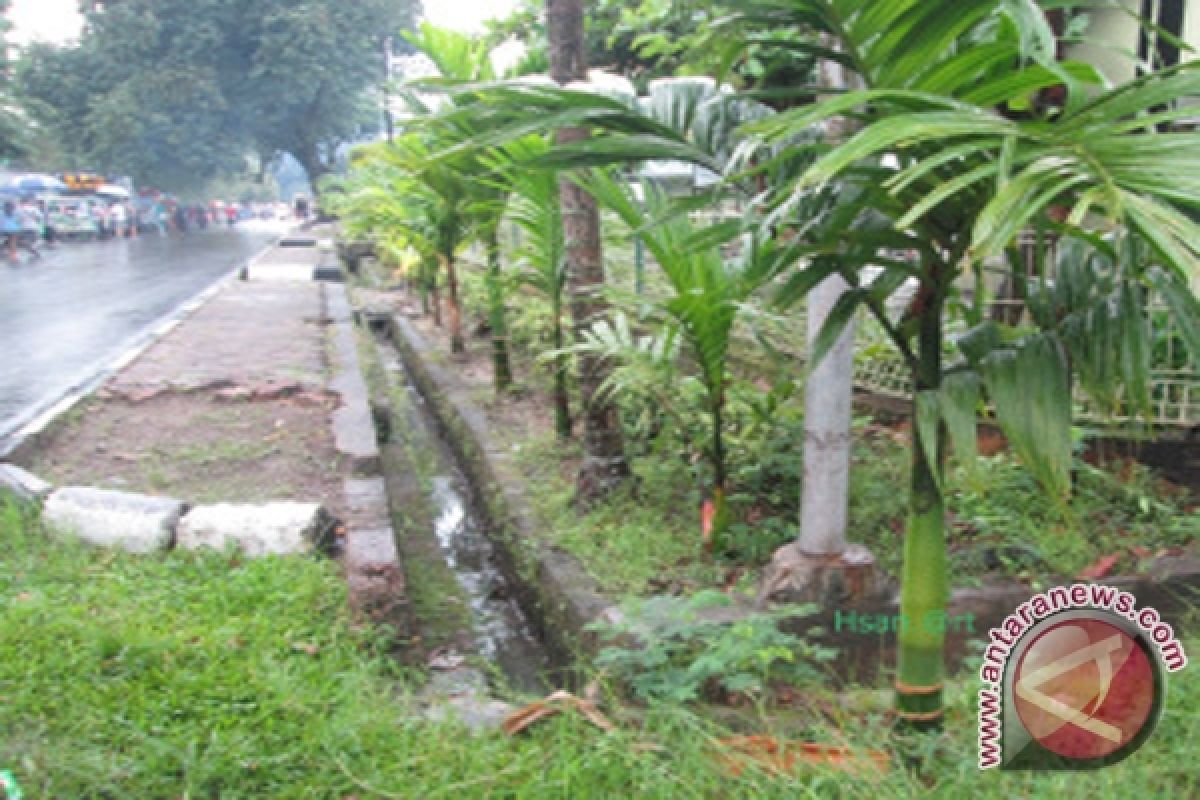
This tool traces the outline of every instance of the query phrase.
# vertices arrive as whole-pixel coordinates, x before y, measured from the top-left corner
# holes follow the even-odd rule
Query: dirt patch
[[[24,466],[58,485],[79,485],[174,496],[195,503],[295,500],[320,502],[334,515],[344,520],[346,509],[341,485],[346,474],[335,447],[327,417],[339,400],[327,392],[295,386],[287,389],[224,385],[191,391],[166,390],[139,396],[112,395],[90,399],[76,410]]]

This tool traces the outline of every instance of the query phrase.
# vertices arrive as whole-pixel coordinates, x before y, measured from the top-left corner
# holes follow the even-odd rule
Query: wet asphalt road
[[[164,237],[149,235],[135,239],[61,245],[33,261],[23,252],[17,264],[0,254],[0,449],[6,437],[56,402],[73,387],[83,386],[140,340],[162,319],[277,239],[279,229],[253,224],[233,229],[214,229]]]

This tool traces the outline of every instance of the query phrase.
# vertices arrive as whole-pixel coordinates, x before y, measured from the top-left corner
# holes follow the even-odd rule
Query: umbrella
[[[63,191],[67,189],[67,185],[60,180],[50,175],[35,173],[13,175],[6,183],[6,188],[14,189],[20,192],[26,192],[30,193]]]
[[[125,199],[129,198],[130,194],[128,190],[123,187],[111,184],[105,184],[95,189],[95,194],[114,198]]]

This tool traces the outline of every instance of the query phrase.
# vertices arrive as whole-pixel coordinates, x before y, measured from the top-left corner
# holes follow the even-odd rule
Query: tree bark
[[[603,359],[588,355],[578,357],[579,378],[584,430],[584,458],[577,479],[577,503],[587,506],[626,482],[631,473],[624,452],[623,436],[617,406],[598,391],[610,372],[610,365]],[[599,214],[594,198],[564,177],[559,185],[568,268],[568,291],[574,327],[578,334],[587,329],[608,307],[600,294],[605,282],[602,257]],[[587,79],[584,43],[584,17],[582,0],[546,0],[551,76],[559,85]],[[561,144],[585,139],[589,134],[585,128],[564,128],[557,133],[556,141]]]
[[[300,164],[305,171],[312,191],[315,196],[319,179],[331,171],[330,167],[323,162],[315,144],[308,143],[292,154]]]
[[[434,261],[430,266],[428,277],[428,288],[430,293],[433,313],[433,319],[435,326],[440,328],[443,324],[442,313],[442,306],[439,275],[440,269],[440,258]]]

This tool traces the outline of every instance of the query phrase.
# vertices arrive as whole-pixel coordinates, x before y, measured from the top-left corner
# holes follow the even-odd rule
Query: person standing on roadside
[[[9,260],[13,262],[17,261],[17,246],[21,231],[21,221],[16,209],[16,204],[10,200],[5,200],[0,215],[0,235],[3,235]]]
[[[42,236],[45,247],[52,249],[56,246],[56,237],[57,231],[55,226],[54,213],[57,212],[57,206],[48,206],[45,200],[38,200],[38,208],[42,217]]]
[[[166,236],[167,230],[170,223],[170,216],[165,205],[160,200],[156,200],[151,211],[151,220],[156,227],[160,236]]]
[[[110,229],[114,238],[122,238],[126,236],[126,209],[123,203],[117,202],[110,207],[109,212]]]
[[[35,246],[39,234],[33,229],[36,223],[30,215],[18,207],[14,201],[4,201],[3,211],[0,215],[0,232],[5,238],[10,261],[17,261],[17,247],[25,249],[33,259],[40,258],[40,253]]]

